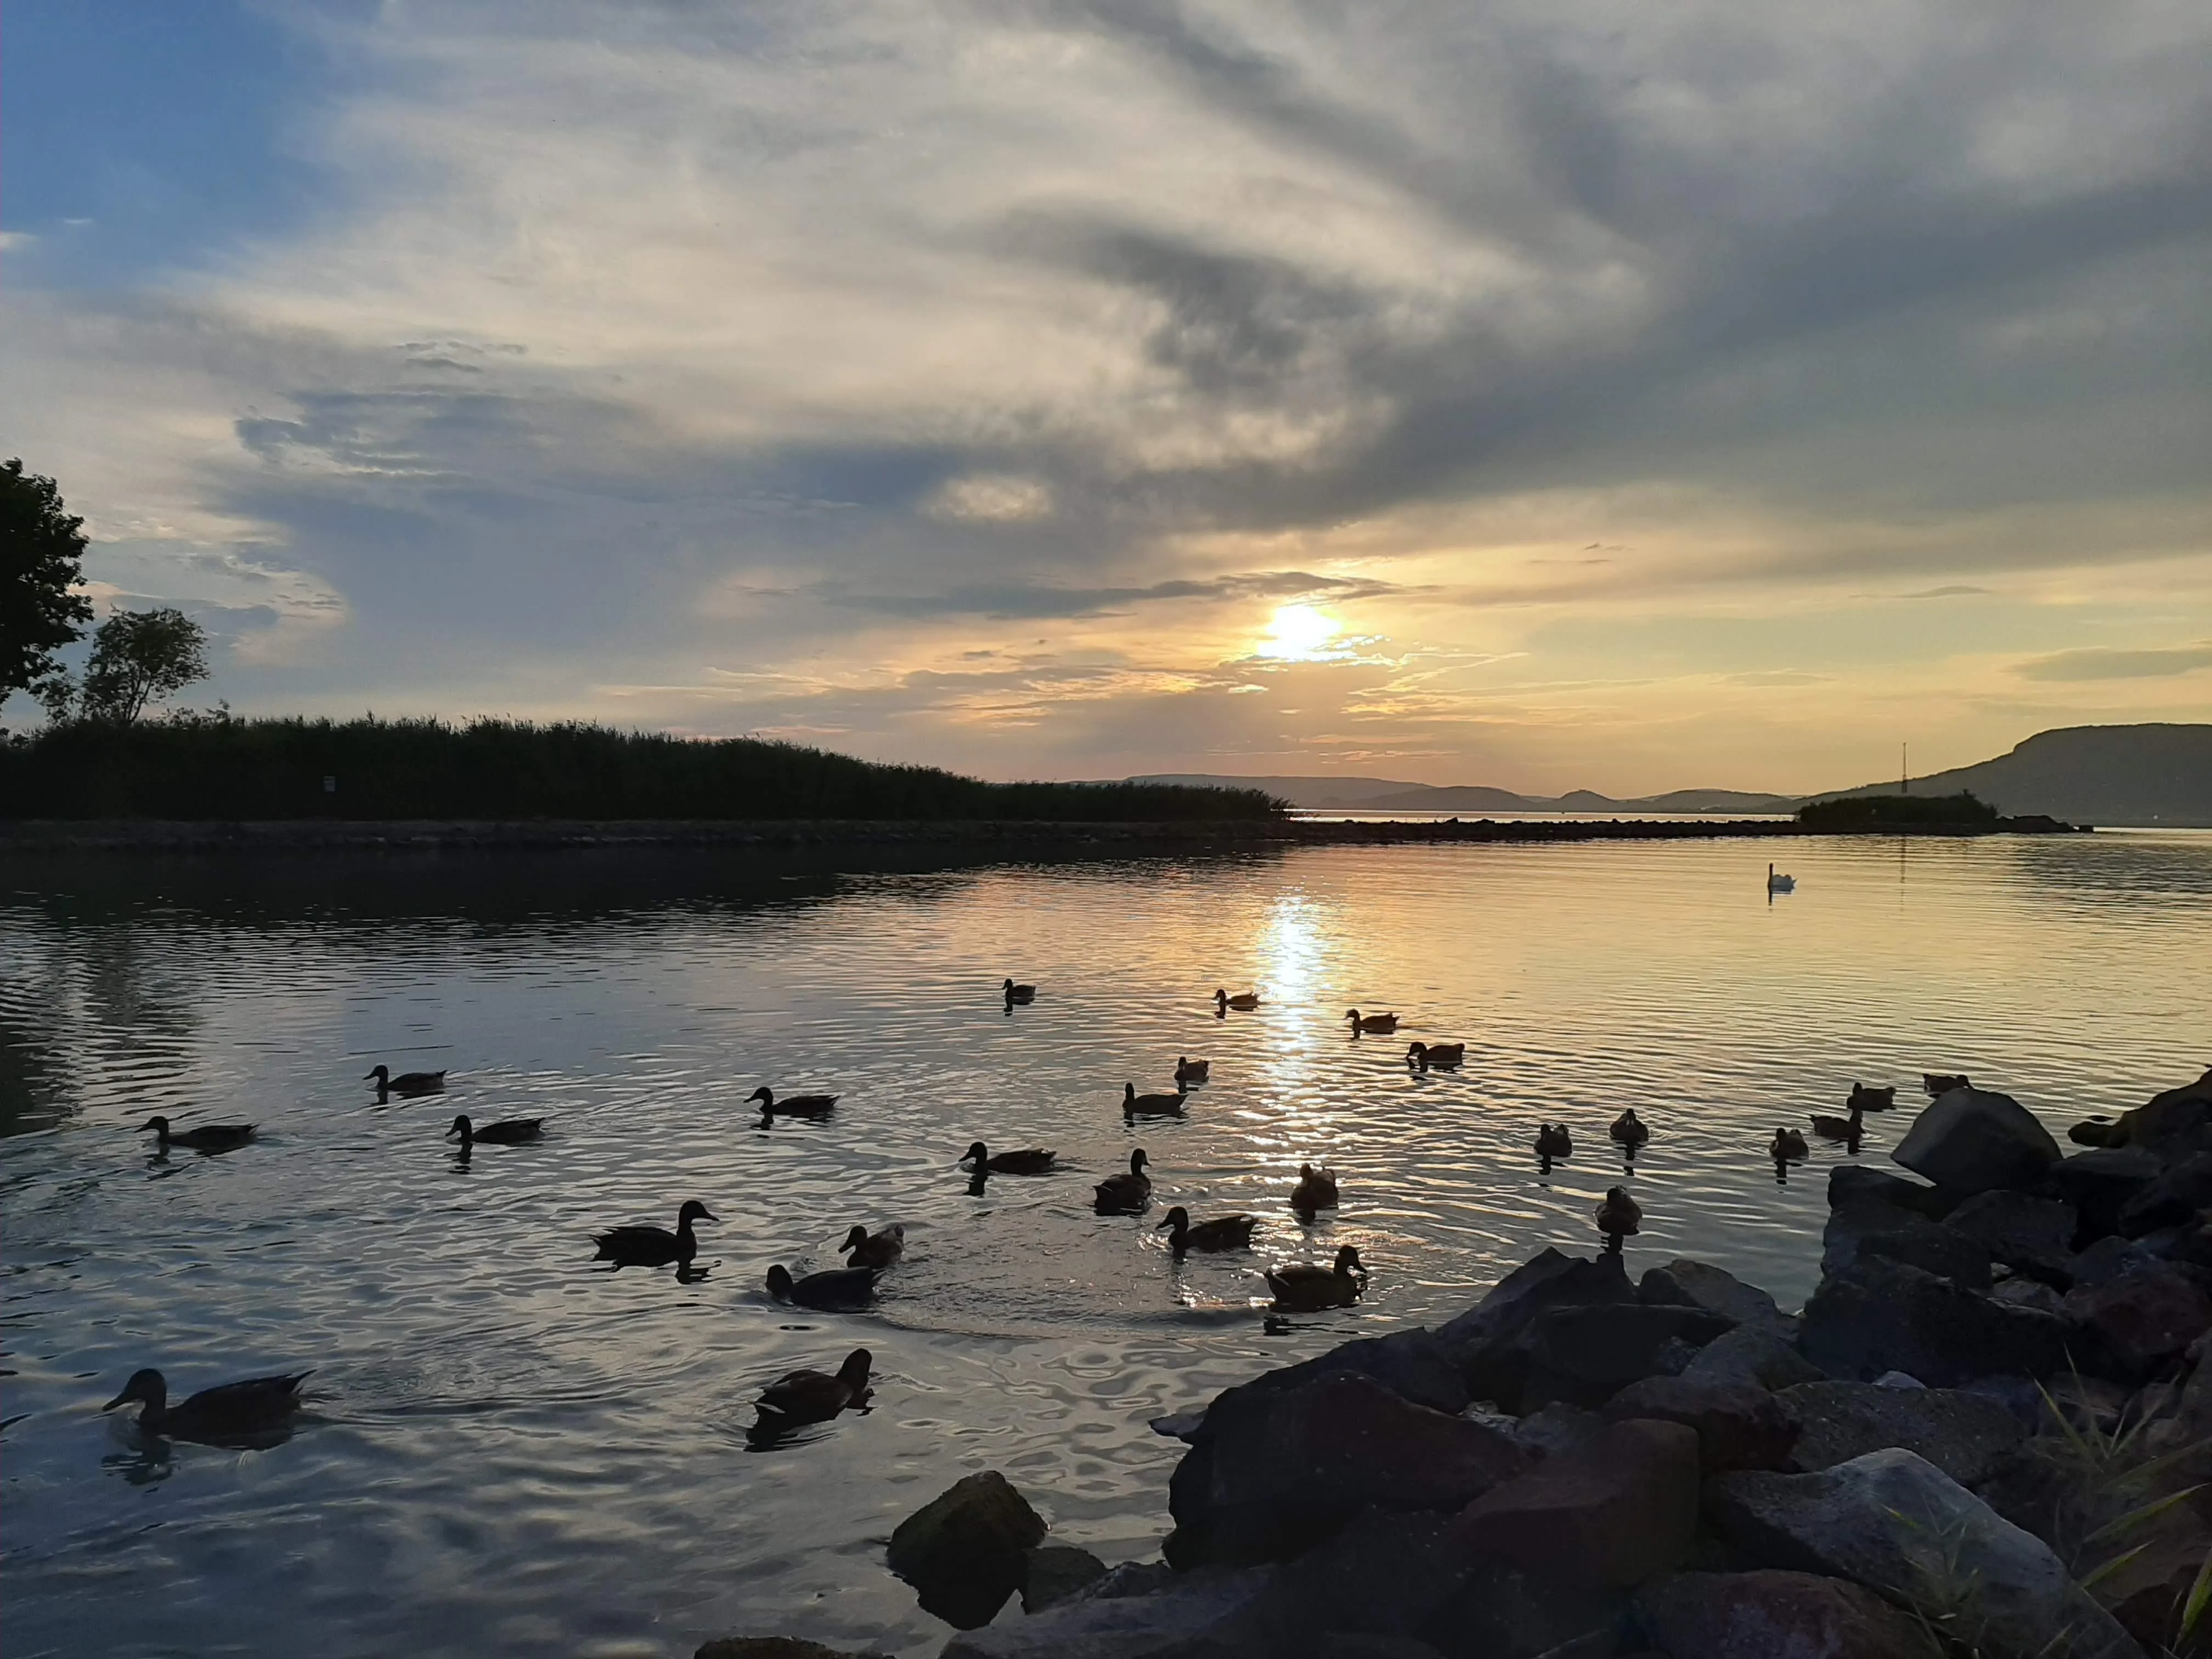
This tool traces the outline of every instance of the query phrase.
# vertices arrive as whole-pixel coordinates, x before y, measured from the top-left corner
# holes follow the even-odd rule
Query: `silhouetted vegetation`
[[[1974,825],[1993,823],[2000,817],[1996,808],[1966,792],[1944,796],[1875,795],[1846,797],[1808,803],[1798,810],[1797,820],[1807,828],[1830,830],[1915,825]]]
[[[742,739],[711,741],[622,732],[592,724],[481,720],[459,726],[433,720],[242,719],[220,714],[182,714],[146,723],[70,720],[0,745],[0,817],[221,819],[426,818],[1018,820],[1054,822],[1247,821],[1280,816],[1280,805],[1260,792],[1130,784],[988,783],[931,768],[877,764],[787,743]]]
[[[20,458],[0,463],[0,702],[18,691],[44,692],[58,672],[53,653],[76,640],[91,615],[90,600],[74,592],[86,543],[81,518],[68,514],[53,478],[26,471]]]
[[[129,724],[139,720],[150,707],[207,675],[205,631],[197,622],[173,607],[141,611],[117,611],[99,627],[81,686],[74,685],[62,670],[53,670],[38,692],[56,722],[72,719]]]

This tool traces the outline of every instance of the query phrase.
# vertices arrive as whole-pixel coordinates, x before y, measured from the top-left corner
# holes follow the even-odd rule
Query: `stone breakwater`
[[[2212,1616],[2191,1623],[2212,1566],[2212,1072],[2093,1132],[2103,1145],[2069,1156],[2009,1097],[1960,1086],[1931,1102],[1893,1154],[1911,1176],[1850,1164],[1832,1172],[1820,1285],[1797,1315],[1714,1265],[1676,1260],[1632,1276],[1621,1255],[1541,1252],[1448,1324],[1358,1340],[1228,1389],[1199,1411],[1153,1425],[1188,1447],[1171,1479],[1161,1561],[1113,1567],[1048,1539],[1045,1520],[995,1472],[966,1479],[899,1527],[889,1562],[958,1633],[942,1659],[2136,1659],[2212,1650]],[[831,1650],[775,1637],[711,1642],[699,1659],[823,1659]]]

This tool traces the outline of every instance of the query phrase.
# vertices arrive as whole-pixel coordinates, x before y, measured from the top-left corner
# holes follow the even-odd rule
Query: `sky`
[[[793,740],[1006,779],[1182,771],[1358,774],[1529,789],[1827,788],[1972,762],[2054,725],[2212,718],[2212,20],[2202,0],[2075,6],[1352,0],[9,0],[0,14],[0,452],[55,477],[94,538],[85,574],[102,607],[177,604],[210,628],[216,672],[187,699],[251,713],[507,714]]]

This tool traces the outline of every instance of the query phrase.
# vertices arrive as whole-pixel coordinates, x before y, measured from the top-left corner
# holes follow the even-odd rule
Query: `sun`
[[[1342,632],[1343,623],[1309,604],[1288,604],[1277,608],[1273,616],[1260,654],[1288,660],[1320,660],[1330,654],[1328,647]]]

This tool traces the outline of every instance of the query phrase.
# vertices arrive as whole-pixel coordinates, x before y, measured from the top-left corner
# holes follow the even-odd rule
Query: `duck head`
[[[1427,1045],[1423,1042],[1417,1040],[1409,1044],[1407,1056],[1409,1060],[1420,1060],[1425,1058]]]
[[[380,1063],[363,1077],[363,1080],[374,1081],[380,1088],[388,1087],[390,1074],[388,1066]]]
[[[166,1382],[161,1372],[155,1369],[145,1368],[135,1372],[128,1380],[121,1391],[100,1408],[106,1413],[131,1401],[142,1402],[149,1412],[157,1416],[166,1410]]]
[[[859,1348],[853,1351],[842,1364],[837,1373],[838,1380],[848,1388],[856,1399],[866,1392],[872,1369],[872,1354],[866,1348]]]
[[[1361,1018],[1360,1012],[1356,1007],[1347,1011],[1346,1018],[1351,1022],[1356,1024]]]
[[[1179,1205],[1170,1208],[1162,1221],[1156,1225],[1155,1231],[1188,1231],[1191,1220],[1186,1207]]]
[[[702,1202],[695,1200],[685,1201],[678,1212],[678,1229],[699,1220],[714,1221],[718,1219],[708,1209]]]
[[[1005,995],[1011,996],[1015,993],[1015,982],[1008,976],[1002,981],[1002,991]]]
[[[1340,1246],[1335,1259],[1334,1268],[1337,1273],[1346,1274],[1365,1272],[1364,1267],[1355,1247],[1350,1244]]]
[[[171,1132],[170,1121],[164,1115],[151,1116],[142,1127],[141,1133],[154,1132],[164,1140],[169,1138]]]
[[[465,1115],[457,1115],[449,1128],[447,1138],[459,1137],[465,1145],[472,1139],[472,1123],[470,1116]]]
[[[855,1224],[851,1229],[839,1249],[841,1255],[865,1246],[868,1241],[869,1236],[866,1225]]]
[[[1129,1167],[1132,1174],[1141,1174],[1148,1161],[1146,1154],[1142,1148],[1133,1149],[1131,1154]]]
[[[774,1098],[771,1089],[763,1085],[747,1097],[747,1102],[760,1102],[765,1109],[772,1106]]]
[[[973,1163],[980,1171],[987,1163],[989,1155],[987,1145],[980,1140],[971,1144],[961,1158],[955,1161],[959,1164]]]
[[[766,1286],[771,1295],[781,1300],[788,1300],[793,1286],[793,1276],[782,1264],[774,1264],[766,1271]]]
[[[1133,1103],[1135,1098],[1136,1092],[1133,1083],[1125,1082],[1125,1104]]]
[[[1228,999],[1225,989],[1218,987],[1213,994],[1213,1000],[1218,1004],[1225,1005]]]

